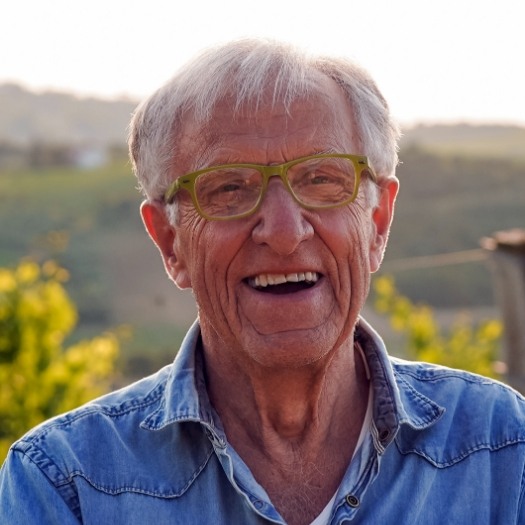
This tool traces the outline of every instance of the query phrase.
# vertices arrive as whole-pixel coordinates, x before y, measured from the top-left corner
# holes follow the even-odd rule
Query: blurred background
[[[146,235],[137,211],[141,200],[126,155],[127,124],[137,102],[170,77],[180,65],[204,47],[237,37],[260,35],[290,41],[311,50],[349,57],[359,62],[373,74],[403,129],[399,171],[401,191],[389,249],[366,313],[385,335],[392,353],[431,359],[438,339],[443,348],[469,344],[485,352],[483,372],[501,374],[501,310],[494,292],[493,270],[479,240],[500,231],[525,227],[525,82],[523,25],[525,5],[521,0],[446,0],[432,4],[411,0],[296,2],[181,2],[130,0],[50,1],[22,0],[2,4],[0,79],[0,268],[0,327],[6,335],[18,322],[13,289],[31,288],[43,280],[61,283],[76,313],[66,329],[50,328],[58,354],[79,343],[110,331],[120,350],[107,387],[119,386],[171,362],[183,334],[197,314],[190,294],[169,285],[156,250]],[[20,354],[20,345],[0,341],[0,368]],[[42,417],[67,407],[54,404]],[[417,354],[418,345],[428,353]],[[5,313],[8,302],[12,318]]]

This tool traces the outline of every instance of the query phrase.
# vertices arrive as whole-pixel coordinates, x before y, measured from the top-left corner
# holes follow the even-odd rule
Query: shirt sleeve
[[[0,523],[4,525],[26,524],[37,525],[76,525],[80,523],[57,489],[40,469],[22,452],[11,450],[4,464],[0,470]]]

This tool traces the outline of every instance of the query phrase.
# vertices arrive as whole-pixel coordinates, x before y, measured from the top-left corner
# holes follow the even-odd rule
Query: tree
[[[64,348],[65,339],[72,333],[77,321],[77,312],[63,285],[68,277],[68,272],[50,260],[41,266],[30,260],[23,260],[15,269],[0,268],[0,463],[4,458],[11,443],[31,427],[59,413],[75,407],[101,394],[109,388],[114,373],[119,347],[116,335],[107,332],[90,340],[85,340]]]
[[[431,308],[425,305],[416,305],[397,291],[393,279],[387,275],[376,278],[374,285],[375,297],[375,307],[378,312],[389,316],[391,325],[395,330],[404,334],[406,346],[406,355],[411,359],[435,363],[466,370],[493,378],[499,378],[504,366],[497,360],[502,332],[502,324],[496,320],[487,320],[475,325],[466,317],[458,317],[447,333],[439,325]]]

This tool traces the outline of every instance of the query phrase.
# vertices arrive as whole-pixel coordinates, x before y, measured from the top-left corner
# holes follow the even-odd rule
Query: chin
[[[261,366],[271,368],[297,368],[311,365],[323,359],[334,345],[329,344],[327,338],[320,335],[316,329],[313,335],[310,330],[289,330],[291,331],[260,335],[241,341],[241,346],[249,357]]]

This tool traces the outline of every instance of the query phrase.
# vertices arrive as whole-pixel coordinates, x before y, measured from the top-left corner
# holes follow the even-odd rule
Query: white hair
[[[151,200],[161,198],[173,177],[172,170],[178,154],[176,138],[184,123],[184,117],[190,115],[194,121],[204,126],[211,117],[216,103],[226,96],[234,97],[233,114],[249,104],[256,108],[270,95],[272,104],[283,103],[288,110],[293,101],[319,91],[319,74],[333,79],[342,89],[353,111],[361,145],[379,179],[393,176],[397,162],[399,131],[390,115],[387,103],[371,77],[364,69],[345,59],[322,56],[312,56],[288,44],[262,39],[244,39],[208,49],[186,65],[169,81],[138,106],[130,124],[129,144],[131,161],[142,191]]]

